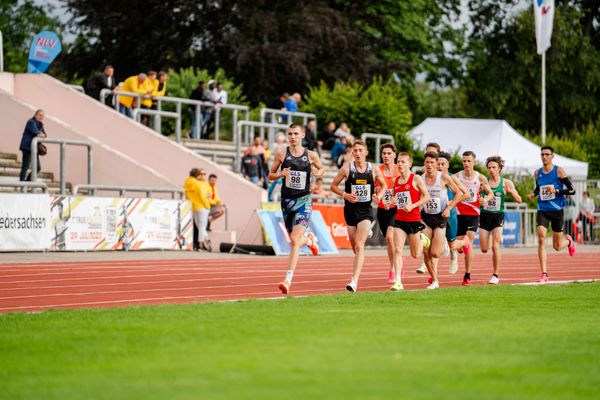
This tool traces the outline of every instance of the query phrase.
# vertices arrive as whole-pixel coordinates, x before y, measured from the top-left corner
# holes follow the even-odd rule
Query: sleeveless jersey
[[[355,207],[367,205],[370,205],[374,191],[374,182],[372,165],[369,161],[367,164],[366,170],[363,172],[358,171],[354,161],[349,164],[349,175],[345,182],[345,192],[353,194],[357,197],[357,203],[352,203],[345,199],[345,205],[351,207]]]
[[[381,201],[379,203],[378,208],[385,208],[384,203],[391,203],[389,207],[394,208],[396,207],[392,200],[393,200],[393,188],[395,179],[397,178],[399,173],[397,165],[394,165],[393,172],[392,176],[387,176],[383,173],[385,168],[384,165],[380,165],[379,168],[385,181],[387,188],[385,191]],[[375,185],[376,188],[380,186],[377,181]],[[393,207],[391,204],[394,204]]]
[[[419,201],[421,197],[421,192],[413,187],[413,181],[415,174],[411,173],[406,183],[400,183],[399,181],[400,177],[396,178],[394,185],[394,192],[393,192],[397,202],[396,220],[406,222],[419,222],[421,219],[419,206],[415,208],[408,213],[402,210],[407,204],[413,204]]]
[[[457,204],[457,209],[458,215],[462,215],[479,216],[480,212],[479,200],[480,196],[481,184],[479,178],[479,174],[476,170],[472,179],[468,179],[464,177],[463,170],[458,174],[458,178],[465,187],[469,196],[467,199]]]
[[[447,194],[448,202],[450,202],[454,199],[455,195],[455,193],[449,188],[447,188]],[[456,207],[453,207],[450,212],[450,217],[454,217],[457,213]],[[451,172],[447,174],[450,176],[452,176]]]
[[[544,173],[542,168],[538,169],[537,183],[540,189],[538,201],[538,210],[543,211],[559,211],[564,208],[566,201],[564,195],[556,193],[549,193],[548,188],[552,186],[558,190],[562,189],[564,185],[560,180],[558,176],[558,167],[556,166],[548,173]]]
[[[285,158],[281,165],[281,169],[290,168],[290,173],[284,180],[281,191],[281,197],[284,198],[291,199],[296,198],[310,194],[310,189],[311,167],[307,149],[305,149],[302,155],[298,157],[292,155],[288,146],[286,153]]]
[[[499,214],[504,213],[504,209],[505,195],[503,184],[504,184],[503,178],[501,176],[498,186],[491,188],[494,195],[494,198],[488,202],[487,202],[481,207],[481,211],[486,213],[490,213]]]
[[[427,179],[425,175],[422,177],[425,181],[425,185],[429,193],[431,198],[428,202],[423,205],[423,211],[424,213],[433,215],[442,213],[446,207],[448,202],[448,191],[444,187],[442,183],[442,172],[436,172],[436,177],[433,184],[430,187],[427,183]]]

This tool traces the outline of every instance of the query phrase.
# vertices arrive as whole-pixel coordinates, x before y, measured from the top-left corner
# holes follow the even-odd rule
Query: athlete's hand
[[[290,174],[290,170],[291,170],[289,167],[287,168],[282,169],[280,173],[280,177],[286,177]]]
[[[312,165],[312,170],[311,168],[312,175],[317,177],[322,175],[324,175],[319,173],[319,169],[317,167],[313,166]]]
[[[481,197],[479,199],[479,204],[480,206],[484,206],[485,202],[485,198]]]
[[[381,202],[381,197],[379,195],[375,194],[373,194],[372,199],[372,201],[378,204],[379,204],[380,200]]]
[[[349,193],[345,193],[343,196],[345,200],[347,200],[352,203],[356,203],[357,201],[357,196],[353,194]]]
[[[407,204],[403,209],[404,211],[408,213],[412,211],[415,208],[413,204],[411,203],[412,204]]]
[[[527,199],[530,200],[532,200],[535,196],[535,194],[531,193],[527,195]]]
[[[449,218],[450,214],[450,208],[448,207],[446,207],[442,213],[443,214],[441,214],[443,218]]]

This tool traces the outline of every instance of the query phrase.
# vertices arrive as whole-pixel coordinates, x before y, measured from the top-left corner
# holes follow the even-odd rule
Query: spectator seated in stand
[[[334,144],[336,139],[334,133],[336,130],[336,125],[334,121],[329,121],[327,125],[324,129],[318,136],[318,145],[321,149],[326,150],[331,150]]]
[[[311,188],[311,194],[319,196],[330,197],[333,193],[323,188],[324,181],[322,177],[317,177]]]

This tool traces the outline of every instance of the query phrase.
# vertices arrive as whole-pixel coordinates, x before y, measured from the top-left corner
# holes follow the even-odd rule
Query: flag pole
[[[541,53],[542,59],[541,63],[542,63],[541,99],[541,135],[542,143],[545,144],[546,142],[546,83],[545,85],[546,77],[545,58],[546,50]]]

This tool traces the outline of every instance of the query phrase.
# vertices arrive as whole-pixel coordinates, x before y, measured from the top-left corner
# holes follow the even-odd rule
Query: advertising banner
[[[516,211],[505,211],[504,219],[503,232],[502,246],[513,246],[521,244],[521,214]],[[474,246],[479,247],[479,236],[478,233],[474,241]]]
[[[12,251],[23,250],[40,250],[47,249],[50,244],[50,198],[48,194],[28,194],[0,193],[0,250],[8,250]]]
[[[31,45],[29,54],[28,71],[30,73],[44,73],[60,52],[62,49],[61,43],[57,35],[53,32],[47,31],[43,31],[36,35],[33,40]]]
[[[343,212],[343,205],[332,205],[314,204],[313,202],[313,211],[316,210],[320,211],[327,227],[338,249],[339,248],[347,249],[351,248],[350,242],[348,236],[347,227]]]
[[[147,249],[192,249],[192,227],[191,202],[177,200],[142,198],[117,198],[57,196],[51,200],[51,250],[124,250]]]
[[[286,255],[290,253],[290,240],[285,225],[281,211],[265,210],[256,210],[264,230],[265,234],[277,255]],[[320,254],[338,254],[338,251],[320,212],[313,210],[310,223],[308,230],[314,233],[317,239],[320,250]],[[309,250],[306,246],[300,249],[300,254],[309,254]]]

